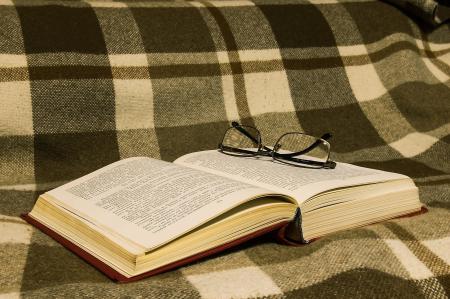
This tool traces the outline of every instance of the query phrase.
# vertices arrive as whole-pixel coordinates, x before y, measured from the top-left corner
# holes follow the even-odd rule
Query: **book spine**
[[[301,208],[297,207],[295,215],[292,221],[287,224],[286,226],[279,230],[277,235],[279,240],[280,241],[285,244],[292,245],[302,245],[310,243],[310,241],[304,239],[303,235],[302,222],[302,217]]]

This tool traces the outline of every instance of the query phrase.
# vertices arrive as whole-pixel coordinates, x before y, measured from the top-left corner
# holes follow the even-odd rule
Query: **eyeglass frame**
[[[299,132],[288,132],[280,136],[272,149],[262,144],[261,132],[253,126],[244,126],[235,121],[233,121],[231,126],[225,132],[221,142],[218,146],[220,151],[225,154],[243,157],[266,156],[270,157],[274,160],[282,162],[292,166],[302,167],[302,165],[292,164],[284,161],[288,161],[315,166],[322,166],[318,168],[333,169],[336,167],[336,162],[329,159],[331,145],[327,140],[333,137],[331,133],[325,133],[319,138],[312,144],[305,149],[299,152],[283,154],[275,152],[282,146],[278,142],[285,136],[291,134],[297,134],[314,137],[314,136]],[[223,142],[228,131],[234,128],[236,129],[258,145],[257,151],[250,151],[238,148],[230,147],[223,144]],[[301,155],[309,152],[321,144],[322,143],[326,143],[329,145],[327,158],[325,162],[295,158],[293,156]],[[258,139],[254,138],[244,127],[252,128],[258,132]],[[234,155],[229,152],[237,152],[246,154],[248,155]],[[277,159],[276,157],[281,157],[281,159]]]

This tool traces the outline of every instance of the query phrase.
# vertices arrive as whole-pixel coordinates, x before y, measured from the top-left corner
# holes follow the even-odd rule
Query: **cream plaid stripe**
[[[246,298],[253,297],[289,298],[308,297],[398,297],[444,298],[450,295],[449,249],[450,125],[450,33],[445,24],[433,30],[409,18],[396,8],[378,1],[230,0],[212,1],[85,1],[0,0],[0,264],[0,298],[45,297]],[[271,237],[263,237],[209,259],[132,284],[118,285],[41,233],[33,229],[18,218],[20,213],[30,210],[40,193],[121,158],[144,155],[170,161],[188,152],[214,148],[232,119],[258,127],[269,144],[285,131],[303,131],[316,135],[333,131],[332,156],[338,160],[410,175],[419,187],[421,199],[430,207],[428,214],[334,234],[318,240],[307,246],[296,248],[276,244]]]

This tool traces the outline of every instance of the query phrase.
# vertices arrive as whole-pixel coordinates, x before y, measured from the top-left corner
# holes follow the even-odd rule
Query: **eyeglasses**
[[[298,132],[293,132],[287,133],[281,136],[272,148],[270,148],[262,144],[260,131],[255,128],[250,126],[244,126],[232,121],[232,125],[225,133],[221,143],[219,145],[219,149],[222,153],[230,155],[243,157],[262,156],[270,156],[274,160],[294,166],[313,168],[327,168],[332,169],[336,167],[336,162],[329,160],[330,152],[330,144],[327,140],[333,136],[328,132],[319,138]]]

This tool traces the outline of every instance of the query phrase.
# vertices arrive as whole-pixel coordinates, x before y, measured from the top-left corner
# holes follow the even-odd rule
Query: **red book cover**
[[[273,225],[247,235],[233,241],[182,259],[153,270],[131,277],[127,277],[115,270],[105,263],[86,251],[51,229],[44,225],[27,214],[22,214],[21,217],[30,224],[34,226],[77,255],[102,272],[112,280],[122,283],[135,281],[174,269],[185,265],[204,258],[240,244],[253,238],[278,230],[286,225],[288,222],[284,222]]]
[[[238,245],[246,241],[271,232],[276,232],[277,240],[286,245],[297,246],[304,245],[304,243],[296,242],[286,237],[286,230],[290,222],[284,222],[273,225],[247,235],[230,242],[202,252],[196,254],[166,265],[132,277],[126,277],[105,263],[86,251],[51,229],[44,225],[27,214],[22,214],[21,217],[30,224],[34,226],[77,255],[102,272],[112,280],[122,283],[135,281],[171,270],[188,264]],[[396,218],[409,217],[424,213],[428,211],[424,205],[421,210],[416,212],[401,216]],[[314,238],[307,243],[309,243],[315,240]]]

